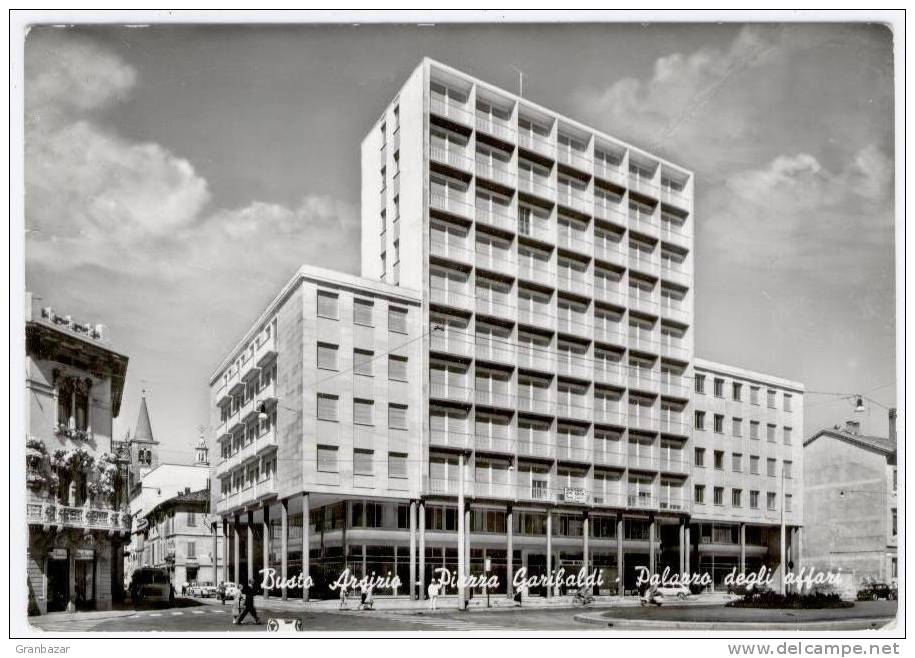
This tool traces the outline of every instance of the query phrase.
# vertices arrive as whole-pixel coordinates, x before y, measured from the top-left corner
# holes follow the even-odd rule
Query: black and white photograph
[[[905,16],[903,11],[260,11],[67,11],[10,12],[10,637],[20,654],[95,647],[106,656],[159,640],[232,655],[262,650],[239,640],[394,638],[633,638],[625,650],[897,656],[905,634]]]

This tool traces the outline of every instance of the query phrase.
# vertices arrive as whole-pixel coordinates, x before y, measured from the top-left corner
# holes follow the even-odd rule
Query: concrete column
[[[679,560],[679,569],[680,573],[685,572],[685,547],[684,543],[685,537],[685,520],[680,518],[678,526],[678,538]]]
[[[471,551],[470,547],[471,523],[471,508],[469,504],[465,503],[465,509],[464,513],[465,521],[464,526],[465,530],[464,537],[464,544],[463,548],[464,554],[465,573],[468,577],[471,572],[471,566],[470,555]]]
[[[262,541],[263,545],[262,566],[263,571],[261,581],[269,566],[269,542],[270,538],[269,513],[269,503],[263,506],[263,517],[262,528],[263,534]],[[269,591],[265,589],[264,594],[264,598],[269,598]]]
[[[688,520],[686,520],[684,533],[685,537],[685,545],[686,549],[685,554],[685,570],[688,574],[691,569],[690,559],[691,561],[691,532],[690,525]]]
[[[222,568],[222,576],[221,581],[226,582],[230,580],[228,572],[230,559],[230,550],[228,536],[228,523],[224,517],[221,522],[222,532],[223,555]]]
[[[302,494],[302,520],[303,524],[302,541],[302,572],[305,583],[303,594],[303,602],[307,602],[309,598],[309,589],[307,582],[310,572],[310,520],[309,495],[307,492]]]
[[[744,573],[746,569],[746,523],[741,523],[739,527],[739,544],[740,548],[739,565],[739,572]]]
[[[617,515],[617,521],[616,538],[617,558],[616,562],[619,581],[618,593],[621,597],[624,593],[625,586],[624,573],[624,546],[623,542],[624,534],[624,521],[622,515]]]
[[[283,583],[281,590],[281,596],[283,601],[287,600],[288,594],[286,584],[288,577],[288,539],[289,535],[288,516],[288,499],[283,499],[280,504],[281,518],[280,516],[281,526],[281,545],[280,549],[281,555],[281,576]]]
[[[424,503],[421,499],[418,504],[418,518],[419,528],[418,551],[419,570],[418,579],[419,583],[418,590],[418,596],[419,600],[425,600],[426,561],[425,532],[425,510]]]
[[[465,457],[463,451],[459,455],[459,462],[458,475],[459,479],[458,488],[457,513],[458,533],[457,541],[458,577],[458,585],[457,589],[459,608],[463,610],[465,606],[465,600],[463,584],[466,572],[466,566],[464,556],[464,537],[466,530],[464,520],[464,484],[465,480],[464,467]]]
[[[254,529],[253,512],[248,512],[246,525],[247,531],[247,535],[246,552],[247,556],[246,575],[246,580],[250,581],[254,580]]]
[[[547,577],[550,578],[552,574],[552,510],[547,508],[546,527],[546,567]],[[547,597],[550,598],[553,596],[553,585],[547,585]]]
[[[416,592],[417,588],[416,581],[416,533],[417,529],[416,508],[416,501],[411,499],[409,509],[409,522],[410,528],[409,551],[409,576],[410,580],[408,592],[411,600],[416,600]]]
[[[239,518],[236,514],[233,521],[233,537],[234,559],[234,570],[233,577],[237,585],[241,583],[240,562],[240,537]]]
[[[507,569],[506,573],[507,587],[507,597],[512,600],[513,596],[513,530],[513,509],[510,503],[507,507],[506,521],[507,525],[506,530],[506,561]]]
[[[583,566],[585,577],[590,572],[589,547],[590,522],[588,511],[583,512]]]
[[[649,570],[652,575],[656,572],[656,553],[655,549],[656,535],[656,521],[652,514],[649,518]]]
[[[795,573],[800,573],[802,566],[802,560],[803,552],[802,554],[803,540],[803,527],[799,526],[796,529],[796,547],[795,568]],[[888,574],[888,579],[892,578],[892,573],[891,570]]]

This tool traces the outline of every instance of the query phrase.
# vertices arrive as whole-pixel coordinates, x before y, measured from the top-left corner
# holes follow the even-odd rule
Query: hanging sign
[[[49,559],[56,560],[66,560],[68,557],[67,549],[63,548],[55,548],[50,551]]]
[[[82,549],[76,549],[75,560],[94,560],[94,549]]]

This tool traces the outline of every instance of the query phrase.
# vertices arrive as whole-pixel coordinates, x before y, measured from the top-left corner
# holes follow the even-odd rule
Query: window
[[[705,375],[699,374],[695,374],[695,392],[702,394],[704,394],[705,390]]]
[[[85,431],[89,426],[89,396],[87,390],[82,390],[81,386],[72,379],[64,379],[58,390],[58,424],[78,430]]]
[[[317,470],[321,472],[338,472],[338,465],[337,460],[338,448],[335,446],[329,446],[317,445]]]
[[[389,477],[394,478],[407,478],[407,454],[391,452],[388,456]]]
[[[724,416],[720,414],[714,414],[714,432],[719,433],[723,433]]]
[[[784,497],[785,512],[792,512],[792,495],[787,493]]]
[[[756,455],[750,455],[750,473],[758,475],[759,473],[759,465],[760,457]]]
[[[353,471],[355,475],[373,475],[373,450],[354,449],[353,454]]]
[[[742,384],[737,382],[732,382],[732,399],[738,402],[742,400]]]
[[[407,310],[405,309],[394,307],[390,307],[388,313],[388,327],[390,331],[400,333],[407,333],[407,323],[406,325]]]
[[[382,148],[386,145],[386,124],[382,123],[379,129],[380,133]]]
[[[772,510],[776,509],[776,492],[767,492],[767,509]]]
[[[783,445],[792,445],[792,427],[783,427]]]
[[[339,298],[337,294],[324,291],[318,291],[317,300],[317,312],[318,316],[335,320],[338,319],[338,306]]]
[[[717,470],[723,470],[723,466],[724,452],[716,450],[714,453],[714,468]]]
[[[354,349],[353,363],[354,365],[353,370],[355,375],[368,376],[373,376],[373,364],[374,354],[371,350]]]
[[[390,380],[401,381],[407,381],[407,357],[389,355],[388,362],[388,377]]]
[[[742,437],[742,422],[743,422],[741,418],[732,418],[732,432],[733,436],[738,437]]]
[[[701,411],[695,411],[694,413],[695,425],[695,429],[700,430],[704,430],[705,428],[704,424],[705,416],[705,412]]]
[[[407,429],[407,405],[395,404],[389,404],[388,415],[388,427],[392,429]]]
[[[372,301],[360,299],[354,299],[354,316],[353,320],[355,324],[371,327],[373,323],[374,304]]]
[[[775,443],[775,434],[776,426],[773,424],[767,424],[767,442],[771,443]]]
[[[714,504],[718,506],[723,505],[724,487],[714,487]]]
[[[398,132],[400,125],[399,105],[394,107],[393,113],[394,123],[393,132]]]
[[[759,421],[750,421],[750,439],[759,440],[759,425],[760,425]]]
[[[321,369],[334,370],[338,370],[337,356],[338,346],[327,343],[317,343],[317,367]]]
[[[372,400],[358,399],[354,399],[353,404],[353,420],[354,424],[363,425],[373,425],[373,412],[374,404]]]
[[[732,507],[736,508],[740,508],[742,505],[742,489],[732,489]]]
[[[196,527],[196,512],[187,512],[186,523],[187,527]]]
[[[767,476],[771,477],[775,477],[776,473],[776,459],[772,458],[767,458]]]
[[[694,451],[694,465],[698,467],[704,467],[704,463],[705,449],[696,447]]]
[[[384,280],[386,273],[386,253],[383,251],[380,255],[380,259],[381,279]]]
[[[694,485],[694,502],[698,504],[704,504],[704,499],[705,485]]]
[[[400,261],[399,253],[399,239],[395,239],[393,244],[394,250],[394,263],[395,267]],[[395,218],[399,216],[399,197],[395,197]],[[402,333],[406,333],[406,329],[403,329]]]
[[[192,541],[188,541],[186,545],[186,558],[196,558],[196,544]]]
[[[893,508],[892,513],[892,534],[895,538],[898,533],[897,518],[897,510]]]
[[[336,421],[338,420],[337,410],[338,396],[327,394],[317,394],[317,416],[319,420]]]
[[[755,405],[759,405],[759,395],[760,391],[759,387],[754,386],[750,388],[750,400],[751,404]]]
[[[792,412],[792,396],[789,394],[783,394],[783,410],[786,412]]]
[[[771,389],[767,389],[767,407],[771,409],[775,409],[775,400],[776,392]]]
[[[742,472],[743,459],[743,455],[740,453],[732,453],[732,472]]]
[[[785,479],[792,479],[792,468],[793,462],[788,460],[783,460],[783,472]]]
[[[723,379],[717,378],[714,381],[714,393],[715,397],[720,397],[718,398],[724,397],[724,385],[725,383]]]
[[[759,490],[751,490],[750,493],[750,505],[749,505],[751,509],[757,509],[759,505]]]

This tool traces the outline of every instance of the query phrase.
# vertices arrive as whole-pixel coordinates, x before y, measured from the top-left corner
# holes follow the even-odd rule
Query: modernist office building
[[[688,170],[431,60],[422,61],[362,143],[362,278],[301,273],[291,286],[301,290],[291,312],[284,292],[214,375],[212,387],[224,463],[217,468],[216,506],[236,547],[234,564],[273,565],[276,545],[289,574],[301,567],[302,546],[309,546],[310,573],[346,563],[361,571],[398,570],[428,582],[440,566],[454,570],[462,560],[477,575],[488,562],[503,586],[521,566],[531,575],[557,570],[601,569],[606,591],[615,591],[619,573],[633,586],[636,566],[689,568],[691,557],[693,378],[693,176]],[[408,479],[403,490],[390,487],[391,426],[371,429],[372,447],[357,440],[365,400],[376,415],[391,401],[359,392],[359,376],[332,376],[330,391],[309,385],[322,374],[320,363],[339,363],[354,350],[386,350],[392,334],[381,325],[356,342],[349,305],[361,298],[381,310],[393,304],[407,310],[408,379],[398,398],[412,432],[397,453],[406,455]],[[266,417],[277,447],[260,449],[242,420],[254,421],[260,401],[278,405]],[[338,417],[333,440],[323,438],[324,395],[332,395]],[[343,308],[331,325],[320,311],[322,293],[339,294]],[[244,484],[275,471],[282,477],[262,492]],[[372,450],[373,478],[368,487],[357,477],[366,464],[365,450]],[[272,327],[272,347],[265,351],[258,336]],[[314,462],[336,464],[330,476]],[[387,452],[388,476],[378,477]],[[293,413],[284,429],[283,413]]]

